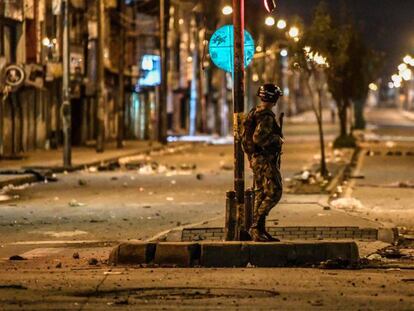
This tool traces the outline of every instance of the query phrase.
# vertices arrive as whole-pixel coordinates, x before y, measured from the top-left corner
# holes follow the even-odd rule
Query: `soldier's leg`
[[[266,196],[264,190],[264,181],[265,181],[262,167],[253,167],[254,171],[255,185],[255,196],[254,209],[252,225],[249,231],[253,241],[262,242],[267,241],[266,237],[261,234],[258,228],[258,224],[260,223],[260,216],[258,211],[263,201]]]
[[[258,228],[260,232],[264,235],[271,241],[278,241],[278,239],[274,239],[265,229],[265,223],[266,217],[274,206],[280,201],[282,194],[282,184],[280,171],[274,167],[272,169],[272,174],[267,174],[265,177],[265,184],[264,189],[265,197],[262,203],[257,211],[259,219]]]

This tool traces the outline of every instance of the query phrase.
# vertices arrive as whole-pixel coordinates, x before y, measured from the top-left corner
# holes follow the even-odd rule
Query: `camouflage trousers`
[[[262,215],[267,216],[272,208],[279,202],[282,196],[282,179],[278,163],[279,157],[277,156],[268,157],[264,156],[257,156],[250,159],[250,164],[253,171],[255,184],[254,191],[255,196],[254,209],[254,214],[255,218],[262,216]]]

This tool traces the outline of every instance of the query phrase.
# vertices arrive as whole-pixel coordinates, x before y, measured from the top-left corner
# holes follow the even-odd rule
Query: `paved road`
[[[370,140],[363,144],[364,149],[359,160],[355,175],[361,175],[365,178],[352,181],[348,195],[361,201],[362,205],[347,210],[357,215],[380,221],[389,226],[407,227],[413,230],[414,226],[414,121],[410,120],[397,110],[389,109],[376,109],[368,112],[368,120],[371,133],[366,137]]]
[[[132,238],[137,239],[148,239],[160,232],[185,224],[195,223],[222,218],[224,214],[225,192],[232,188],[232,173],[233,162],[231,145],[210,145],[196,144],[186,149],[173,152],[158,153],[125,160],[131,162],[148,164],[141,168],[134,167],[130,169],[125,168],[113,171],[99,172],[90,169],[73,173],[57,175],[59,181],[55,183],[39,184],[10,190],[3,194],[3,201],[0,206],[0,242],[5,243],[24,241],[63,240],[102,240],[109,241]],[[314,131],[313,140],[309,140],[309,135],[316,129],[312,126],[293,125],[287,128],[287,140],[283,162],[283,174],[288,179],[296,172],[311,165],[318,150]],[[251,184],[251,175],[246,166],[247,185]],[[306,142],[299,138],[306,133]],[[295,141],[290,143],[289,136]]]

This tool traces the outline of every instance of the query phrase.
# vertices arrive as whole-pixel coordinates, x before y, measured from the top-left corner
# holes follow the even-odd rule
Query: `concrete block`
[[[292,261],[296,258],[296,252],[293,244],[283,243],[270,243],[252,242],[246,243],[249,250],[250,258],[249,262],[253,265],[259,267],[282,267],[289,266]]]
[[[120,264],[143,264],[150,263],[154,258],[156,246],[156,243],[136,242],[125,242],[127,243],[122,243],[114,248],[111,252],[109,258],[109,264],[115,265]]]
[[[359,258],[359,251],[356,243],[354,242],[327,242],[325,243],[326,259],[337,259],[339,258],[353,262],[357,261]]]
[[[198,243],[188,242],[162,242],[157,244],[154,261],[154,263],[163,266],[169,266],[190,267],[194,265],[198,264],[200,256],[200,246]]]
[[[204,242],[200,244],[201,248],[201,255],[200,262],[202,266],[207,267],[245,267],[249,261],[249,252],[247,247],[243,243],[239,242]]]

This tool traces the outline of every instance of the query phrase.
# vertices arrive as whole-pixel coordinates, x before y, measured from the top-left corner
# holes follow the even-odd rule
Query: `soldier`
[[[271,209],[280,201],[282,194],[282,179],[280,171],[280,158],[283,141],[281,128],[276,120],[275,115],[271,110],[276,104],[280,96],[283,95],[279,87],[273,84],[264,84],[258,90],[257,95],[261,101],[257,106],[250,111],[244,123],[244,129],[242,141],[244,149],[249,158],[250,166],[253,170],[255,187],[254,191],[255,195],[253,222],[249,232],[253,241],[265,242],[272,241],[279,241],[279,239],[272,237],[265,229],[265,220]]]

